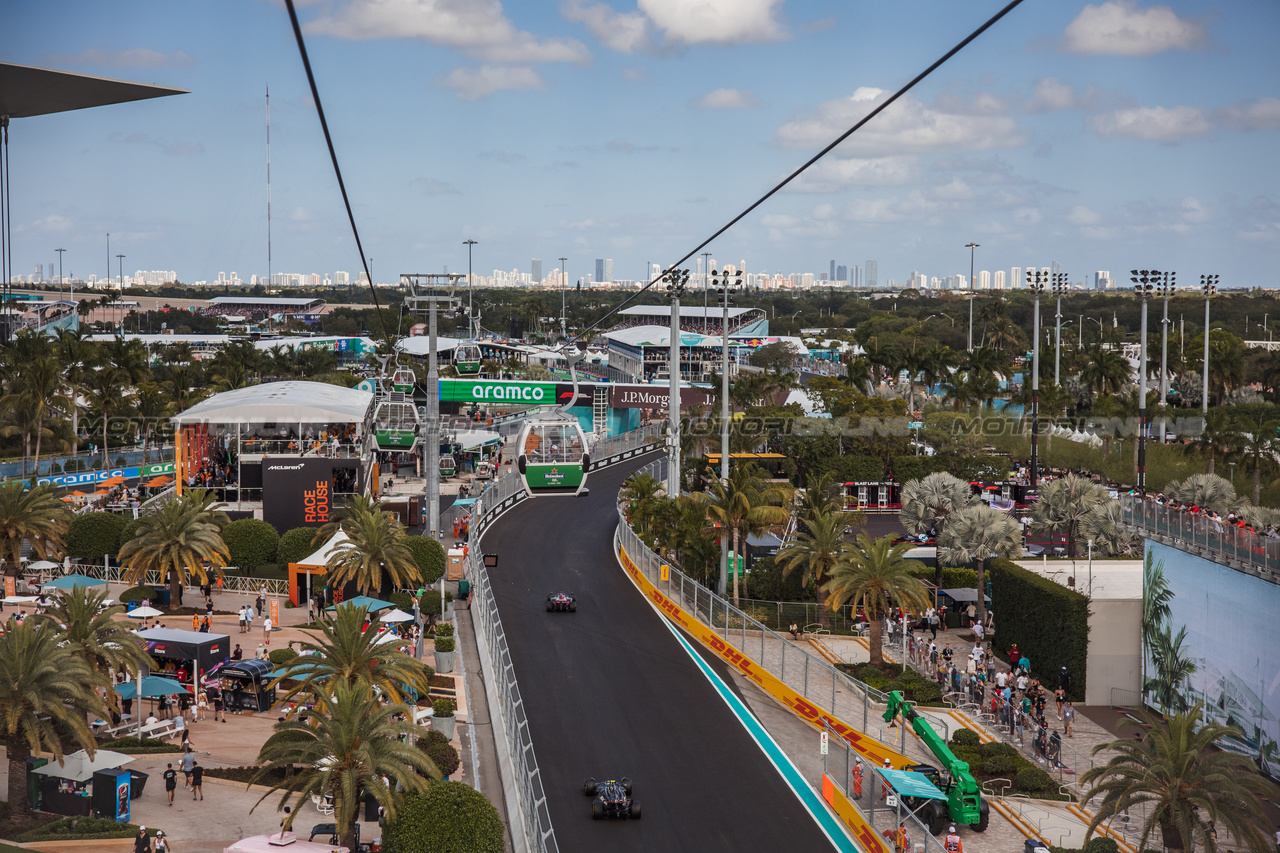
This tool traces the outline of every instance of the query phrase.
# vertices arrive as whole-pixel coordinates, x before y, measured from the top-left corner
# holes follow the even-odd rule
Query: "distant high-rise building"
[[[604,275],[605,265],[604,259],[595,259],[595,271],[594,280],[599,281],[604,281],[605,279]]]
[[[829,266],[830,266],[828,280],[832,281],[836,280],[836,263],[834,259],[831,259]]]
[[[875,288],[878,283],[878,263],[874,260],[867,260],[865,263],[865,283],[867,288]]]
[[[1021,267],[1012,267],[1010,274],[1010,289],[1019,289],[1024,287],[1025,283],[1023,279],[1023,271]]]
[[[43,281],[43,274],[44,266],[40,263],[36,263],[34,270],[34,281],[37,282]]]
[[[1005,290],[1006,274],[1004,270],[996,270],[993,275],[993,288],[996,290]]]
[[[1111,288],[1111,279],[1109,271],[1096,271],[1094,275],[1094,282],[1093,289],[1097,291],[1103,291]]]
[[[1057,280],[1056,276],[1063,272],[1062,265],[1058,262],[1053,260],[1051,270],[1051,274],[1056,278],[1051,279],[1051,283]]]
[[[977,290],[991,290],[991,271],[983,270],[977,273]]]
[[[531,276],[533,284],[539,284],[542,280],[542,259],[534,258],[531,262]]]
[[[604,268],[604,278],[599,280],[606,282],[612,282],[614,278],[613,259],[605,259]]]
[[[848,282],[848,268],[844,265],[840,265],[836,267],[835,280]]]

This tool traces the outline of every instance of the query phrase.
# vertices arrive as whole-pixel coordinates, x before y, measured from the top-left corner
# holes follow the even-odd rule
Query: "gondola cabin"
[[[454,456],[446,454],[439,457],[439,473],[442,478],[447,478],[455,476],[456,472],[456,461]]]
[[[479,346],[472,342],[465,342],[458,345],[454,352],[454,367],[460,375],[475,375],[481,370],[482,354]]]
[[[390,391],[397,392],[407,395],[411,395],[414,389],[416,382],[416,377],[412,369],[406,368],[397,368],[393,373],[390,382]]]
[[[374,413],[374,429],[376,445],[381,452],[413,452],[417,442],[420,417],[417,409],[404,393],[392,392],[388,399],[378,403]]]
[[[566,420],[538,420],[527,422],[519,436],[517,468],[530,497],[551,494],[579,495],[583,493],[587,478],[588,457],[584,433],[576,419]]]

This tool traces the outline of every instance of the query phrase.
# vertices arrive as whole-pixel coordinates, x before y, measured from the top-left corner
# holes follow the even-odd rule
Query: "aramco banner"
[[[490,402],[517,405],[552,405],[556,403],[556,384],[551,382],[451,379],[440,379],[440,400],[447,402]]]

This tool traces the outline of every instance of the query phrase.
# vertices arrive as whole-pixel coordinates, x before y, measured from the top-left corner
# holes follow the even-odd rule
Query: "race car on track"
[[[632,783],[629,778],[623,777],[619,780],[607,780],[598,782],[593,778],[588,779],[584,784],[583,790],[585,795],[594,798],[592,802],[592,818],[597,819],[617,817],[638,819],[642,816],[640,804],[631,797]]]
[[[559,593],[548,593],[546,606],[548,612],[559,611],[576,612],[576,600],[573,594],[561,592]]]

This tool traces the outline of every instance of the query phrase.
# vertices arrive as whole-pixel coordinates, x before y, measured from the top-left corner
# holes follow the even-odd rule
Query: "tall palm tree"
[[[958,368],[960,364],[960,355],[944,344],[926,348],[923,352],[920,365],[922,381],[927,394],[929,388],[948,382],[951,378],[953,369]]]
[[[638,525],[646,531],[649,516],[659,499],[665,495],[665,485],[647,472],[635,472],[624,481],[620,494],[622,498],[630,503],[629,519],[633,525]]]
[[[1197,664],[1185,648],[1186,636],[1186,626],[1181,626],[1175,634],[1168,625],[1164,625],[1147,641],[1156,673],[1144,681],[1143,689],[1158,705],[1167,711],[1181,712],[1187,710],[1188,704],[1183,685],[1197,670]]]
[[[886,536],[873,540],[867,533],[860,533],[853,545],[832,569],[826,584],[827,606],[834,612],[846,604],[852,604],[855,610],[861,607],[869,623],[870,663],[877,665],[883,664],[882,639],[883,619],[896,607],[919,614],[929,605],[923,583],[911,572],[922,564],[902,556],[912,547],[910,543],[891,544],[892,537]]]
[[[280,680],[289,680],[295,682],[283,695],[284,700],[302,694],[331,693],[337,683],[347,684],[384,695],[394,702],[405,702],[410,690],[424,696],[428,693],[431,669],[410,655],[377,642],[381,635],[376,631],[365,631],[364,625],[369,616],[366,608],[344,603],[336,608],[334,618],[322,621],[301,645],[301,655],[290,662]]]
[[[169,409],[170,399],[164,387],[158,383],[148,381],[138,385],[134,400],[134,412],[138,418],[138,430],[142,445],[144,463],[145,462],[148,439],[155,436],[164,423],[163,417]]]
[[[717,536],[729,535],[733,553],[741,557],[741,540],[748,534],[759,533],[771,526],[786,523],[790,513],[781,506],[790,500],[792,492],[789,486],[768,482],[756,467],[748,465],[731,469],[728,481],[714,480],[706,492],[696,493],[695,498],[705,502],[710,533]],[[735,605],[739,599],[739,574],[734,570],[732,592]]]
[[[1067,535],[1067,555],[1073,560],[1076,556],[1077,542],[1081,521],[1099,504],[1110,499],[1106,490],[1089,479],[1072,473],[1040,487],[1038,500],[1031,506],[1032,529],[1041,532]]]
[[[1181,502],[1193,506],[1209,508],[1223,515],[1237,502],[1237,493],[1230,481],[1210,472],[1206,474],[1192,474],[1182,480],[1168,483],[1165,491]]]
[[[380,510],[380,502],[372,497],[363,495],[354,495],[344,504],[332,510],[328,521],[317,530],[312,540],[313,545],[320,546],[332,538],[334,534],[343,529],[344,523],[353,520],[361,514]]]
[[[776,562],[781,565],[784,578],[799,568],[803,570],[802,579],[805,586],[814,581],[817,588],[817,601],[821,618],[826,621],[827,615],[824,606],[826,596],[825,585],[832,569],[844,556],[848,546],[843,537],[845,520],[838,511],[809,514],[804,517],[803,529],[797,530],[794,539],[777,553]]]
[[[833,471],[828,470],[809,474],[801,503],[800,510],[802,520],[831,513],[839,513],[841,509],[836,497],[839,492],[839,487],[835,484]]]
[[[8,406],[20,407],[23,411],[23,423],[19,426],[24,439],[23,480],[27,477],[26,460],[34,434],[34,473],[39,477],[39,466],[46,419],[57,416],[69,408],[69,401],[63,392],[66,386],[60,365],[56,357],[52,355],[16,366],[10,382],[11,391],[0,400]]]
[[[348,539],[335,547],[326,564],[327,580],[329,587],[339,589],[353,581],[362,594],[379,591],[388,584],[393,588],[412,588],[420,581],[420,572],[406,543],[407,534],[404,525],[388,511],[377,509],[355,513],[341,524]]]
[[[65,539],[70,519],[66,504],[54,496],[52,485],[27,489],[22,481],[11,481],[0,485],[0,558],[6,561],[6,573],[15,576],[20,563],[22,543],[26,540],[38,556],[44,560],[65,553]]]
[[[88,663],[64,642],[58,631],[40,629],[39,620],[29,619],[20,624],[11,618],[0,641],[0,738],[7,750],[9,790],[16,792],[8,797],[9,818],[20,825],[31,821],[32,809],[26,796],[27,760],[33,753],[42,752],[61,762],[68,745],[94,753],[95,741],[86,721],[88,713],[100,713],[106,709],[96,689],[109,687],[105,677],[92,671]]]
[[[1132,370],[1128,361],[1119,350],[1099,347],[1090,350],[1087,361],[1081,371],[1081,381],[1091,391],[1095,398],[1117,394],[1132,381]]]
[[[104,466],[110,466],[109,449],[109,425],[112,418],[128,411],[129,403],[126,394],[129,373],[106,362],[85,376],[85,392],[91,408],[101,421],[103,462]]]
[[[1124,526],[1124,513],[1123,506],[1119,501],[1107,500],[1096,505],[1080,522],[1079,531],[1082,537],[1092,542],[1098,554],[1105,556],[1120,557],[1132,555],[1140,546],[1142,540]]]
[[[283,826],[288,830],[301,805],[311,796],[333,796],[334,819],[343,847],[355,850],[355,823],[362,800],[368,794],[378,802],[387,818],[393,820],[403,792],[420,793],[426,789],[428,779],[442,779],[442,774],[414,741],[422,730],[410,721],[396,719],[411,713],[407,705],[393,703],[385,704],[364,687],[336,683],[331,694],[323,691],[314,695],[314,705],[304,719],[299,716],[279,721],[259,752],[257,778],[277,778],[255,806],[275,792],[281,792],[279,810],[292,802],[292,811],[284,816]],[[382,782],[384,776],[391,782],[390,786]]]
[[[1185,447],[1186,452],[1202,456],[1208,453],[1208,475],[1214,475],[1216,458],[1220,455],[1229,455],[1241,439],[1236,425],[1225,410],[1215,409],[1207,413],[1203,420],[1203,426],[1198,434],[1191,434],[1189,443]]]
[[[949,516],[977,502],[967,482],[945,472],[936,472],[918,480],[908,481],[901,490],[902,507],[899,513],[899,519],[908,532],[919,535],[930,534],[941,537]],[[935,571],[935,584],[941,581],[941,565]]]
[[[1235,417],[1240,438],[1236,455],[1252,470],[1252,503],[1259,504],[1262,470],[1273,471],[1276,467],[1276,454],[1280,447],[1277,432],[1280,427],[1280,421],[1270,416],[1275,408],[1267,403],[1260,406],[1235,406],[1237,413]]]
[[[985,622],[987,614],[985,599],[985,569],[987,560],[996,557],[1008,559],[1022,555],[1023,545],[1021,526],[1011,517],[985,504],[980,503],[967,507],[950,517],[943,534],[938,541],[939,563],[959,564],[972,562],[976,563],[978,592],[977,613],[979,620]]]
[[[145,646],[127,624],[116,620],[116,616],[125,613],[125,608],[120,605],[106,606],[109,594],[107,587],[76,586],[57,595],[52,606],[45,610],[41,618],[52,622],[69,648],[95,672],[109,679],[112,673],[137,673],[141,667],[154,668],[154,663],[147,653]]]
[[[1243,736],[1237,729],[1217,723],[1200,724],[1201,706],[1162,719],[1156,714],[1142,710],[1143,721],[1123,719],[1120,726],[1140,728],[1140,738],[1126,737],[1094,747],[1094,755],[1105,750],[1116,753],[1108,762],[1088,769],[1080,777],[1081,784],[1089,786],[1082,799],[1096,802],[1096,813],[1089,826],[1090,834],[1102,824],[1137,807],[1147,814],[1138,848],[1147,849],[1154,833],[1159,828],[1165,850],[1175,853],[1193,848],[1217,853],[1216,827],[1232,837],[1236,848],[1256,853],[1274,853],[1274,842],[1263,829],[1265,818],[1262,801],[1280,799],[1280,787],[1261,775],[1248,757],[1226,749],[1226,740]]]
[[[229,550],[222,538],[221,531],[228,521],[226,514],[206,490],[196,489],[185,492],[180,498],[163,503],[154,514],[139,518],[137,536],[122,545],[118,557],[126,569],[126,576],[131,584],[143,583],[150,571],[158,571],[163,582],[167,578],[171,593],[171,601],[175,606],[181,603],[181,588],[193,579],[202,584],[208,583],[210,571],[220,577],[229,560]]]

